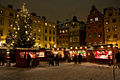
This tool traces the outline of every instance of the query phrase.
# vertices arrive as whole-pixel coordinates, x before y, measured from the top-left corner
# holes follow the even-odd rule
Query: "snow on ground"
[[[0,80],[114,80],[113,77],[113,66],[104,65],[89,63],[76,64],[72,63],[61,63],[60,66],[50,66],[49,68],[48,63],[44,62],[41,62],[39,66],[32,68],[22,68],[10,67],[0,66]],[[115,76],[116,80],[120,80],[120,70],[117,68],[115,68]]]

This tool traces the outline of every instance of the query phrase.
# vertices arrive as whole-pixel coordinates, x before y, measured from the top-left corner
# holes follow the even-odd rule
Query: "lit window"
[[[107,28],[107,32],[110,32],[110,28]]]
[[[34,22],[37,23],[36,19]]]
[[[40,30],[39,28],[38,32],[42,31]]]
[[[3,14],[3,12],[4,11],[0,10],[0,14]]]
[[[51,24],[48,25],[51,27]]]
[[[73,26],[75,23],[76,22],[73,22]]]
[[[91,23],[93,20],[94,19],[90,19]]]
[[[98,17],[97,18],[96,16],[95,21],[98,21]]]
[[[52,27],[55,28],[55,25]]]
[[[64,34],[64,29],[63,32]]]
[[[65,25],[68,26],[68,24]]]
[[[117,26],[115,24],[113,27],[114,32],[115,31],[117,30]]]
[[[67,29],[66,32],[68,32]]]
[[[109,21],[106,21],[105,24],[109,24]]]
[[[102,35],[102,33],[100,31],[98,34],[99,39]]]
[[[47,26],[47,23],[45,23],[45,26]]]

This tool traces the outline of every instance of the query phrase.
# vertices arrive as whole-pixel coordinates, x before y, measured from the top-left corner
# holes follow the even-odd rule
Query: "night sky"
[[[92,5],[95,5],[99,11],[103,12],[103,9],[107,7],[111,7],[112,6],[116,8],[120,8],[120,0],[0,0],[0,4],[4,6],[7,6],[8,4],[12,4],[15,9],[18,8],[20,8],[23,3],[25,2],[27,4],[27,8],[28,8],[30,12],[34,12],[39,16],[47,16],[45,17],[49,20],[47,21],[52,21],[56,22],[57,20],[64,21],[67,19],[71,19],[74,15],[77,16],[80,21],[86,21],[88,15]]]

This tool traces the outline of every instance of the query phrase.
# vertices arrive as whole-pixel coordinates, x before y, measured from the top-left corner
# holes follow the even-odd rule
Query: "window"
[[[0,15],[4,14],[3,13],[3,10],[0,10]]]
[[[45,41],[47,41],[47,36],[45,36]]]
[[[0,36],[3,36],[3,30],[0,30]]]
[[[51,41],[51,37],[49,37],[49,41]]]
[[[117,26],[115,25],[113,25],[113,31],[116,31],[117,30]]]
[[[55,28],[55,25],[52,27]]]
[[[47,29],[45,29],[45,33],[47,33]]]
[[[38,40],[40,40],[40,36],[38,36]]]
[[[98,21],[98,17],[97,18],[96,16],[95,21]]]
[[[45,48],[47,48],[47,44],[45,44]]]
[[[55,30],[53,30],[53,34],[55,34]]]
[[[88,37],[91,38],[91,34],[89,32]]]
[[[98,35],[99,39],[102,35],[102,32],[99,32]]]
[[[65,31],[68,32],[68,30]]]
[[[51,30],[49,30],[49,34],[51,34]]]
[[[51,27],[51,24],[48,25]]]
[[[112,13],[110,13],[109,16],[112,16]]]
[[[90,25],[89,27],[88,25],[88,29],[91,29]]]
[[[94,39],[96,37],[96,33],[94,31],[93,35]]]
[[[0,17],[0,25],[4,25],[4,18]]]
[[[63,29],[63,34],[65,32]]]
[[[72,37],[70,37],[70,42],[72,42]]]
[[[11,13],[8,15],[12,17],[13,15],[13,13]]]
[[[117,40],[118,39],[117,34],[114,34],[113,37],[114,40]]]
[[[116,19],[113,19],[112,21],[113,23],[116,22]]]
[[[110,28],[107,28],[107,32],[110,32]]]
[[[90,19],[90,22],[93,22],[93,19]]]
[[[109,24],[109,21],[106,21],[105,24]]]
[[[107,40],[110,40],[110,35],[107,35]]]
[[[55,41],[55,37],[53,37],[53,41]]]
[[[45,23],[45,26],[47,26],[47,23]]]
[[[99,29],[101,26],[101,24],[98,24]]]

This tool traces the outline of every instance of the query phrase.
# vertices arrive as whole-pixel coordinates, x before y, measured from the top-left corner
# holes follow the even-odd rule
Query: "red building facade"
[[[87,18],[86,29],[86,44],[87,46],[91,46],[100,44],[104,44],[105,40],[104,35],[104,25],[103,18],[104,18],[102,13],[97,10],[95,6],[92,6],[91,11],[90,9],[90,13]]]

